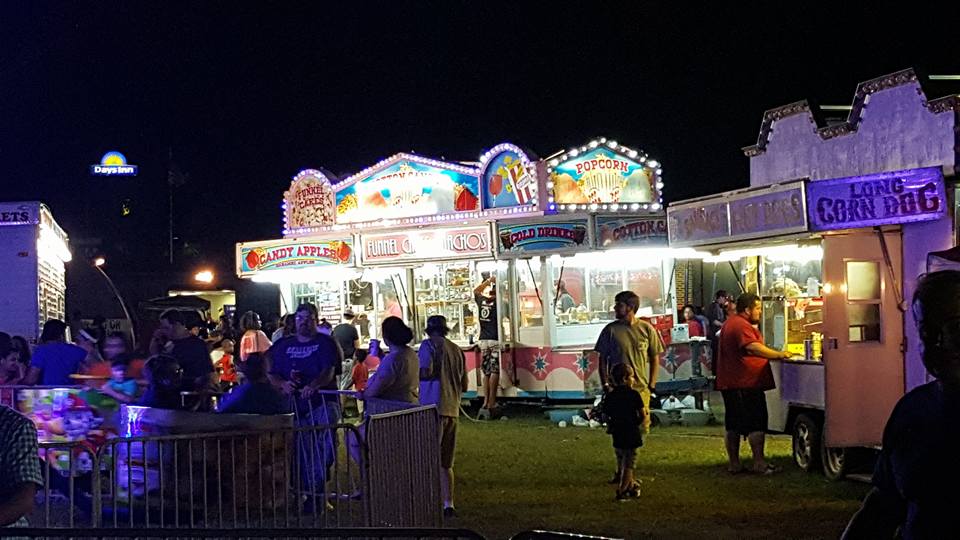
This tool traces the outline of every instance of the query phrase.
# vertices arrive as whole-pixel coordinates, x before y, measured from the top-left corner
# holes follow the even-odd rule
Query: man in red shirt
[[[729,462],[728,471],[735,474],[744,471],[739,455],[740,437],[746,437],[749,442],[753,456],[753,471],[762,474],[771,474],[778,472],[777,468],[767,463],[764,457],[765,434],[768,421],[764,392],[775,387],[773,376],[768,360],[789,358],[792,354],[765,347],[761,333],[755,326],[761,321],[762,303],[757,294],[745,293],[739,297],[736,303],[736,314],[728,318],[720,330],[716,379],[716,387],[722,392],[725,408],[726,446]]]

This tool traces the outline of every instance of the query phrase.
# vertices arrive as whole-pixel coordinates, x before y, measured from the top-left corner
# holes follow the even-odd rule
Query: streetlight
[[[131,330],[132,347],[136,349],[136,332],[133,324],[133,320],[128,310],[124,299],[112,280],[104,270],[103,267],[105,265],[106,261],[104,257],[96,257],[92,262],[94,267],[102,274],[118,301],[123,311]]]
[[[214,280],[214,273],[209,270],[203,270],[195,273],[194,279],[198,282],[208,284],[212,283]]]

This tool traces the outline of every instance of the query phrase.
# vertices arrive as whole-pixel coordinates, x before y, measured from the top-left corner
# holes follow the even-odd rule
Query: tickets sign
[[[388,234],[363,235],[361,240],[363,248],[362,255],[364,264],[410,260],[439,260],[455,258],[486,257],[492,255],[489,227],[470,227],[441,230],[422,230]]]
[[[273,270],[351,264],[354,256],[352,242],[348,240],[329,240],[327,241],[282,241],[251,244],[238,244],[238,275],[243,276]]]

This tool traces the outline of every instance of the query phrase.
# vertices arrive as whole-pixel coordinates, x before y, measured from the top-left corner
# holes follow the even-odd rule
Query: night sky
[[[931,26],[956,20],[945,13],[881,13],[876,9],[765,2],[752,9],[712,8],[709,12],[684,3],[616,2],[384,2],[380,3],[284,2],[22,2],[0,5],[0,196],[0,200],[43,200],[74,239],[102,237],[106,256],[130,268],[160,265],[166,258],[168,152],[191,179],[176,192],[177,256],[181,267],[209,263],[230,269],[235,241],[280,237],[280,199],[293,174],[305,167],[323,167],[337,174],[350,174],[398,151],[469,161],[497,142],[513,141],[543,156],[602,135],[643,150],[663,163],[667,201],[746,186],[749,164],[739,149],[756,141],[763,110],[808,97],[824,104],[850,104],[857,82],[912,66],[937,74],[960,72],[953,30]],[[93,178],[87,171],[107,150],[120,150],[141,172],[134,178]],[[122,200],[130,199],[131,215],[121,218]]]

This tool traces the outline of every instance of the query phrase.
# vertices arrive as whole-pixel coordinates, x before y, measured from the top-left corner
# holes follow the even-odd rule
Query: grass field
[[[506,538],[525,529],[557,530],[626,538],[837,538],[869,486],[848,481],[833,483],[819,475],[800,472],[790,461],[790,439],[782,435],[768,439],[768,456],[785,471],[769,478],[753,475],[730,476],[726,471],[721,427],[687,428],[655,428],[638,455],[638,475],[643,482],[641,499],[624,502],[614,501],[614,488],[606,483],[616,468],[609,436],[601,429],[559,427],[533,414],[504,421],[477,423],[461,418],[455,467],[458,481],[457,505],[460,517],[447,524],[473,529],[491,539]]]

